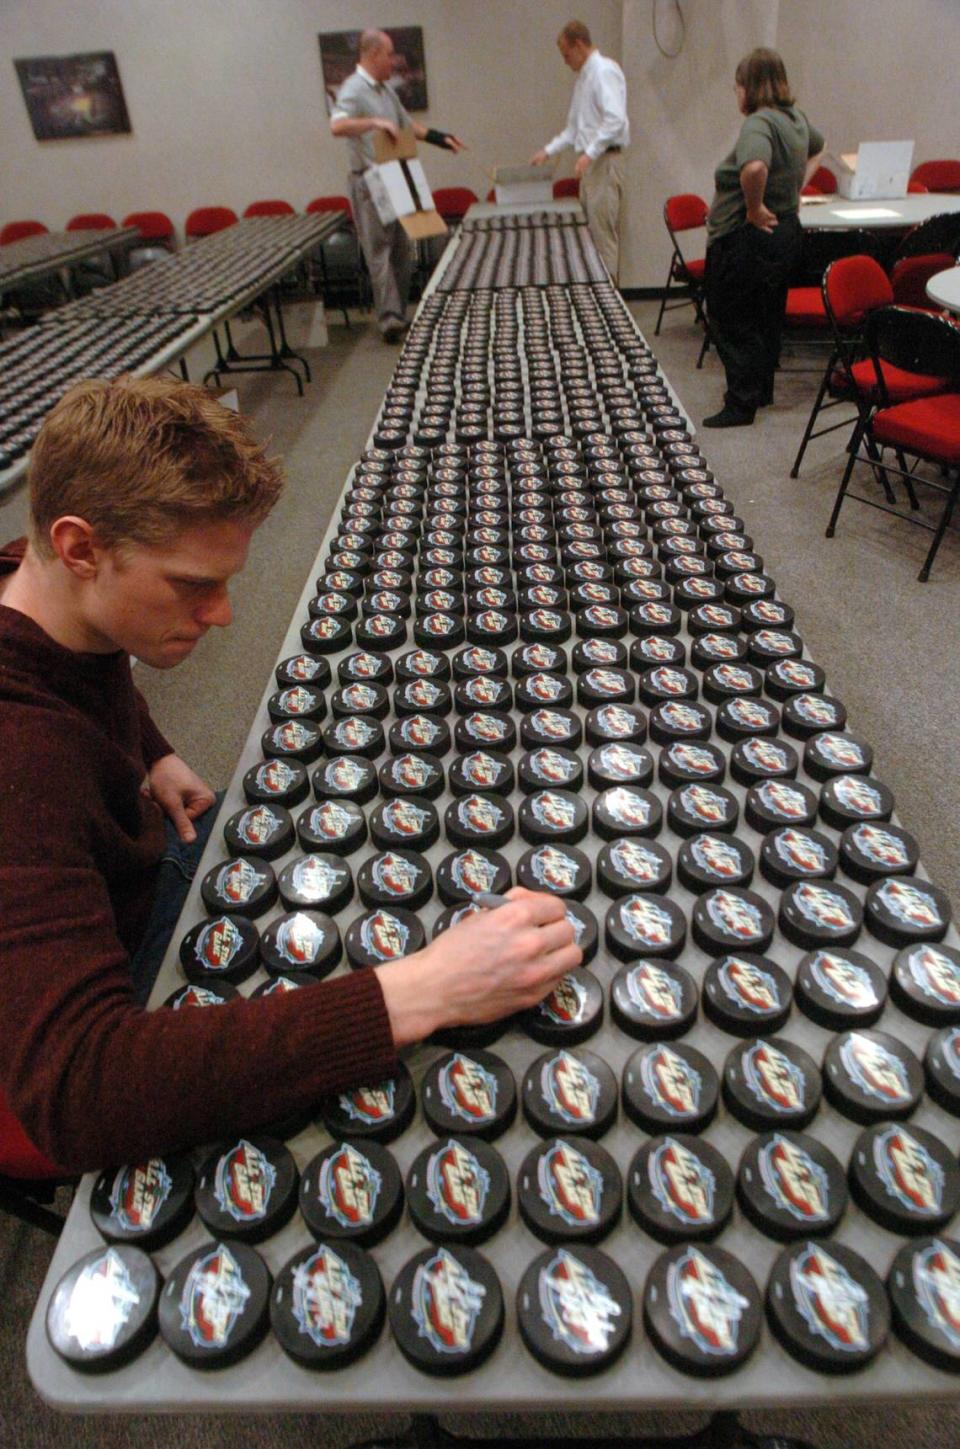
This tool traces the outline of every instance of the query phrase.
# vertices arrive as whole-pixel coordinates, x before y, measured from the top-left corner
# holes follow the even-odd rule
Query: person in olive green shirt
[[[793,102],[782,60],[776,52],[760,48],[743,58],[736,69],[735,86],[739,108],[745,118],[735,147],[715,170],[716,190],[707,221],[708,240],[705,285],[709,328],[726,372],[726,389],[723,409],[702,421],[707,428],[752,424],[757,408],[772,403],[775,370],[778,364],[788,285],[800,262],[801,232],[798,214],[800,190],[820,159],[825,140]]]

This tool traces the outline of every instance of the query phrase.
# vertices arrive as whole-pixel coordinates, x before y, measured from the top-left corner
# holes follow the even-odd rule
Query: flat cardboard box
[[[366,171],[365,178],[380,220],[386,225],[398,220],[412,240],[445,235],[449,229],[434,207],[432,194],[421,164],[417,158],[416,140],[412,128],[404,128],[395,144],[383,131],[376,131],[374,138],[375,165]]]
[[[552,172],[546,167],[525,165],[527,166],[497,167],[494,172],[496,204],[541,204],[552,200]]]

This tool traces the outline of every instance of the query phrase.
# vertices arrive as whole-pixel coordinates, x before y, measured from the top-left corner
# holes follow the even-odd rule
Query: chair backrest
[[[437,212],[446,219],[459,219],[463,217],[470,206],[477,202],[478,198],[473,191],[465,187],[448,187],[440,188],[433,193],[434,205]]]
[[[826,167],[820,165],[810,178],[809,184],[816,188],[816,192],[823,194],[835,194],[837,190],[837,179],[833,172]]]
[[[244,218],[263,216],[288,215],[295,214],[295,209],[291,204],[281,199],[267,199],[254,202],[247,206],[243,213]]]
[[[185,225],[185,236],[190,237],[201,237],[215,233],[236,223],[238,219],[236,212],[232,208],[221,206],[204,206],[194,210],[188,215]]]
[[[865,254],[840,258],[830,263],[824,274],[822,286],[824,303],[828,316],[841,329],[861,327],[867,315],[878,307],[892,305],[894,298],[891,283],[883,269],[875,259]]]
[[[921,182],[929,191],[955,193],[960,191],[960,160],[946,159],[948,160],[933,160],[922,163],[913,170],[910,180]]]
[[[954,256],[960,246],[960,212],[941,212],[920,223],[904,236],[896,249],[896,258],[943,252]]]
[[[69,220],[66,226],[66,231],[97,230],[106,230],[116,228],[116,221],[106,213],[88,213],[86,214],[77,214]]]
[[[927,185],[915,179],[911,179],[908,183],[907,190],[908,194],[927,194],[931,191]]]
[[[174,235],[174,225],[169,216],[161,211],[140,211],[130,213],[123,218],[122,225],[126,227],[132,226],[137,228],[144,240],[163,242],[172,240]]]
[[[552,188],[553,199],[578,198],[580,193],[580,179],[576,177],[565,177],[554,181]]]
[[[340,195],[329,195],[315,198],[308,203],[305,209],[308,213],[326,213],[340,211],[345,212],[349,218],[353,219],[352,205],[348,197]]]
[[[496,193],[495,188],[490,188],[487,193],[485,199],[486,203],[495,203],[496,199]]]
[[[699,228],[705,225],[709,208],[704,200],[696,194],[684,193],[669,197],[664,206],[664,220],[668,230],[672,233]]]
[[[878,308],[868,317],[865,328],[867,343],[876,362],[885,361],[893,366],[913,373],[944,378],[951,385],[960,386],[960,328],[938,314],[896,306]]]
[[[891,275],[894,302],[899,305],[938,311],[940,307],[927,296],[926,284],[936,274],[954,266],[954,256],[945,252],[935,252],[917,256],[902,258],[895,263]]]
[[[5,224],[0,231],[0,245],[6,245],[36,235],[47,234],[49,230],[43,223],[33,220],[17,220]]]

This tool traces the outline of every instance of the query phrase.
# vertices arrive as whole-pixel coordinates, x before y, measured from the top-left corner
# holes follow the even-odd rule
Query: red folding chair
[[[930,192],[956,193],[960,192],[960,160],[947,159],[945,160],[933,160],[922,163],[913,170],[910,181],[920,183]]]
[[[66,224],[66,230],[70,232],[88,230],[107,230],[116,228],[116,221],[106,213],[75,214]]]
[[[57,1237],[62,1229],[63,1219],[46,1205],[52,1202],[57,1186],[76,1182],[52,1163],[36,1148],[7,1104],[5,1095],[0,1091],[0,1209]]]
[[[17,220],[5,224],[0,231],[0,246],[11,244],[17,241],[37,235],[48,234],[49,229],[43,223],[33,220]]]
[[[447,224],[458,224],[471,206],[479,199],[473,191],[465,187],[447,187],[437,189],[433,194],[435,209]]]
[[[185,236],[190,240],[213,234],[234,224],[239,220],[236,213],[232,208],[221,206],[204,206],[194,210],[188,215],[185,225]]]
[[[247,206],[243,213],[244,218],[263,216],[295,215],[295,209],[291,204],[281,199],[267,199],[254,202]]]
[[[580,180],[576,176],[557,179],[553,182],[552,191],[553,199],[561,199],[578,198],[580,193]]]
[[[668,274],[662,294],[654,335],[659,335],[664,313],[685,306],[693,306],[697,321],[704,327],[704,338],[697,364],[700,369],[710,340],[710,334],[706,316],[704,296],[705,258],[688,259],[683,254],[678,239],[678,234],[704,228],[709,208],[704,200],[696,194],[682,193],[668,198],[664,206],[663,217],[670,238],[672,250]]]
[[[933,311],[941,310],[927,297],[926,284],[937,272],[953,266],[960,247],[960,213],[941,212],[919,224],[904,236],[897,249],[891,275],[894,302],[898,305]]]
[[[960,329],[947,319],[922,311],[892,306],[878,309],[866,321],[866,339],[875,370],[879,404],[862,425],[857,447],[851,449],[825,535],[834,536],[842,503],[848,496],[932,532],[934,538],[917,578],[926,582],[960,493]],[[866,462],[874,473],[893,474],[906,484],[912,507],[910,514],[895,507],[886,489],[886,500],[852,492],[849,486],[855,463]],[[945,389],[931,395],[894,403],[887,380],[887,369],[942,378]],[[944,496],[944,505],[936,523],[919,515],[914,490],[918,484]],[[891,450],[897,458],[897,467],[883,453]],[[933,465],[929,470],[920,471],[923,464]]]
[[[174,250],[175,231],[173,222],[167,214],[160,211],[134,211],[125,216],[122,221],[122,226],[127,227],[132,226],[138,229],[143,240],[159,246],[165,246],[170,250]]]

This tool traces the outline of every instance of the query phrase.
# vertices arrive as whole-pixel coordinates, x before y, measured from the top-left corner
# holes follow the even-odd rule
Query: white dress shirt
[[[630,144],[629,124],[626,109],[626,81],[619,64],[594,49],[577,74],[565,129],[545,146],[547,154],[553,156],[568,146],[594,160],[611,146],[625,147]]]

